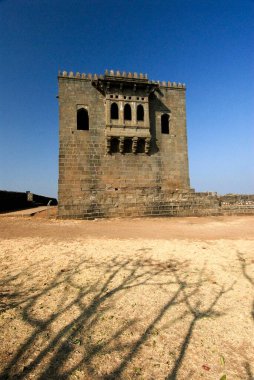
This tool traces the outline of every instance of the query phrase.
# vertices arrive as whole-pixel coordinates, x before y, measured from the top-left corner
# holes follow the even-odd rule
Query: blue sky
[[[143,72],[148,74],[150,79],[183,82],[187,84],[187,124],[191,186],[198,191],[216,191],[221,194],[232,192],[237,193],[254,193],[254,51],[254,0],[137,0],[133,1],[123,0],[82,0],[0,0],[0,190],[27,191],[56,197],[58,173],[58,128],[57,75],[58,69],[100,74],[109,69]]]

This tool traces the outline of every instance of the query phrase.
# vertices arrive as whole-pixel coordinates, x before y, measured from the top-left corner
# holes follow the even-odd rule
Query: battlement
[[[179,83],[167,81],[161,81],[149,80],[148,76],[147,74],[134,72],[135,73],[127,72],[123,71],[123,72],[111,70],[105,70],[105,74],[96,74],[86,73],[61,71],[58,72],[58,78],[74,79],[91,81],[98,80],[103,80],[131,82],[137,82],[150,84],[157,85],[160,87],[181,89],[185,90],[186,88],[185,83]]]

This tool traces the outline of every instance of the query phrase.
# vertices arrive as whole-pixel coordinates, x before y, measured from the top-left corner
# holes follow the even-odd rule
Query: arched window
[[[111,106],[111,110],[110,115],[111,119],[117,119],[119,118],[118,105],[116,103],[112,103]]]
[[[85,108],[81,108],[77,110],[77,129],[80,130],[89,130],[89,119],[88,112]]]
[[[161,133],[165,134],[169,134],[169,115],[167,114],[163,114],[161,117]]]
[[[124,120],[131,120],[132,118],[131,112],[131,108],[129,104],[126,104],[124,107]]]
[[[142,105],[140,103],[137,107],[137,121],[144,121],[144,109]]]

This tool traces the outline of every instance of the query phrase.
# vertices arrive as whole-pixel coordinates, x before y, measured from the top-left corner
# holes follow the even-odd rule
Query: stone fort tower
[[[101,76],[60,71],[58,76],[59,90],[60,139],[59,162],[59,217],[83,218],[87,219],[100,217],[125,216],[163,215],[174,197],[189,191],[188,157],[186,132],[185,85],[168,82],[156,82],[150,80],[143,74],[107,71]]]

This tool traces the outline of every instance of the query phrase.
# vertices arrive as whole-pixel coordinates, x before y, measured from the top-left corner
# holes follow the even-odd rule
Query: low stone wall
[[[220,196],[218,197],[219,201],[220,210],[223,215],[249,214],[254,214],[254,195],[249,195],[231,194],[227,194],[229,195]]]
[[[47,205],[50,200],[51,200],[51,205],[57,205],[57,200],[54,198],[45,197],[40,195],[34,194],[29,191],[25,192],[0,191],[0,213],[5,212],[25,209],[45,205]]]
[[[239,195],[235,194],[220,196],[213,192],[201,193],[190,191],[165,191],[159,187],[153,189],[149,188],[145,189],[109,189],[109,191],[97,191],[93,193],[88,193],[84,200],[78,199],[74,203],[71,199],[69,204],[64,206],[59,206],[61,218],[89,219],[100,218],[115,217],[172,216],[198,216],[254,214],[254,195]]]

